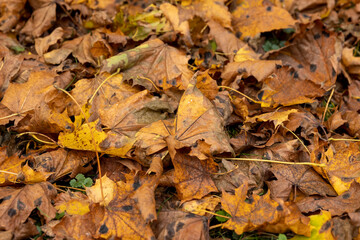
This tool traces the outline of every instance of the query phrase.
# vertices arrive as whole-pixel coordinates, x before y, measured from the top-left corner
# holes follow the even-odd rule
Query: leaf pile
[[[243,0],[116,1],[64,0],[50,1],[2,0],[0,11],[0,234],[1,239],[51,238],[60,239],[214,239],[219,238],[244,239],[255,234],[263,238],[296,239],[359,239],[360,179],[360,67],[359,19],[360,4],[355,1],[275,1]]]

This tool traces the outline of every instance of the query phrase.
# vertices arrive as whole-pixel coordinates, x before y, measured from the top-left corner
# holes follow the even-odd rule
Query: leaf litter
[[[0,239],[50,238],[70,239],[250,239],[254,236],[263,239],[359,239],[359,144],[360,52],[358,23],[360,4],[355,1],[329,1],[325,4],[315,1],[222,1],[202,0],[160,1],[19,1],[11,0],[1,2],[0,40]]]

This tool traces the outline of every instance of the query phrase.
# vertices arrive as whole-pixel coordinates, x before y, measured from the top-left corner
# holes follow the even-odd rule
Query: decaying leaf
[[[187,60],[185,55],[180,51],[172,47],[165,44],[160,39],[155,39],[144,43],[138,47],[112,57],[103,62],[102,71],[113,73],[118,68],[124,70],[124,79],[127,80],[133,79],[133,84],[137,84],[145,87],[150,90],[154,89],[154,86],[162,88],[166,90],[172,87],[177,87],[181,89],[186,89],[192,74],[192,73],[187,67]],[[163,69],[168,69],[164,73]]]
[[[252,231],[259,228],[264,225],[278,222],[287,210],[284,205],[279,203],[275,201],[270,198],[270,192],[266,193],[265,195],[261,196],[254,194],[247,199],[247,193],[248,187],[247,182],[235,190],[235,195],[223,192],[222,201],[222,208],[232,216],[225,224],[224,222],[224,227],[235,231],[239,235],[247,231]]]
[[[41,215],[48,221],[55,217],[56,210],[51,203],[51,199],[56,195],[56,190],[51,184],[46,182],[30,185],[26,185],[21,188],[12,188],[14,187],[2,188],[0,190],[0,197],[1,201],[0,208],[0,213],[1,217],[0,224],[1,228],[7,230],[14,230],[26,221],[31,213],[34,209],[38,209]]]
[[[251,1],[256,4],[250,5],[246,1],[236,9],[232,14],[235,19],[235,26],[239,32],[239,34],[243,39],[247,37],[253,37],[258,34],[264,32],[271,31],[277,29],[291,28],[295,26],[295,21],[288,12],[284,9],[274,6],[269,5],[267,6],[263,6],[261,1]]]

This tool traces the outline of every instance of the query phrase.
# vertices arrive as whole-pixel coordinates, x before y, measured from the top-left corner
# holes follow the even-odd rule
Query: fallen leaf
[[[331,232],[332,226],[331,215],[329,212],[325,211],[321,211],[321,213],[317,215],[314,215],[310,216],[310,224],[312,228],[311,231],[311,236],[307,237],[298,235],[290,239],[292,240],[296,240],[317,239],[327,239],[331,240],[335,239],[332,234]]]
[[[286,10],[278,7],[269,5],[267,6],[263,6],[261,1],[256,1],[257,3],[251,6],[250,6],[245,2],[236,9],[232,14],[234,18],[234,25],[242,39],[249,37],[253,37],[260,33],[280,29],[290,28],[294,27],[296,22]]]
[[[39,8],[35,9],[33,13],[32,12],[32,17],[30,18],[20,32],[29,35],[36,38],[37,37],[41,36],[44,32],[51,28],[52,26],[56,21],[56,3],[54,3],[48,2],[50,3],[44,5]]]
[[[50,183],[46,182],[36,184],[32,185],[26,185],[21,188],[15,188],[9,187],[0,189],[0,197],[1,201],[0,208],[0,213],[1,217],[0,224],[1,228],[14,231],[19,225],[25,223],[31,213],[34,209],[38,209],[41,215],[48,221],[55,217],[56,209],[51,205],[51,200],[56,194],[56,190]]]
[[[223,227],[228,229],[233,230],[239,235],[244,232],[251,231],[255,230],[267,224],[273,224],[279,221],[286,211],[289,211],[285,208],[284,210],[284,205],[270,199],[270,192],[266,193],[265,195],[261,196],[254,194],[247,199],[247,193],[248,187],[247,182],[235,190],[235,195],[223,192],[222,199],[222,208],[232,216],[228,221],[224,223]]]
[[[359,191],[360,186],[358,182],[353,182],[350,187],[349,190],[338,196],[334,197],[321,198],[319,197],[309,197],[305,198],[297,203],[298,206],[301,212],[314,212],[318,210],[325,210],[330,212],[332,216],[337,215],[341,215],[346,212],[350,213],[353,212],[360,207],[358,202],[359,196]]]
[[[50,46],[56,43],[63,37],[64,31],[61,27],[58,27],[49,35],[43,38],[39,38],[35,39],[35,48],[39,56],[43,56],[44,53],[46,53]]]
[[[298,189],[307,195],[335,196],[336,196],[336,193],[331,186],[322,179],[311,167],[300,165],[285,165],[283,166],[275,165],[271,167],[270,171],[274,173],[274,174],[278,180],[274,182],[270,189],[276,188],[274,190],[281,188],[280,184],[281,185],[288,185],[288,197],[293,188],[295,192],[297,188]]]
[[[272,55],[271,58],[281,60],[284,65],[290,65],[295,71],[300,80],[309,80],[323,89],[327,91],[334,85],[339,68],[339,64],[338,63],[341,57],[342,48],[342,44],[336,33],[328,31],[321,22],[317,21],[313,24],[309,25],[302,25],[300,33],[289,46]]]
[[[145,87],[151,91],[155,88],[153,84],[157,87],[168,89],[172,87],[177,87],[185,90],[192,75],[192,72],[187,67],[187,59],[184,53],[172,47],[165,44],[160,39],[154,39],[146,42],[134,49],[132,49],[114,56],[104,61],[101,70],[112,73],[119,68],[124,70],[123,77],[124,75],[124,80],[128,80],[132,79],[134,85],[137,84]],[[167,69],[164,73],[161,69]],[[136,63],[136,67],[132,67],[135,65]]]
[[[208,220],[206,217],[180,211],[160,211],[159,214],[159,224],[157,224],[155,231],[155,236],[159,239],[172,239],[176,240],[185,239],[195,239],[204,240],[209,239],[208,228]]]
[[[258,97],[261,102],[262,107],[277,107],[278,105],[289,106],[299,104],[308,103],[312,103],[317,101],[313,98],[322,96],[324,94],[324,90],[318,85],[309,80],[300,80],[298,72],[288,67],[284,67],[278,66],[274,73],[268,76],[264,79],[263,84],[262,90],[258,93]]]

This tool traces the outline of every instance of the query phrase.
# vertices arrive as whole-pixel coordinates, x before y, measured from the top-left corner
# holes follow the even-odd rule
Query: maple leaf
[[[325,177],[326,177],[339,195],[343,193],[348,190],[353,182],[360,182],[360,177],[358,173],[360,166],[358,162],[359,154],[358,150],[360,145],[358,143],[334,142],[330,146],[323,156],[319,161],[326,163],[326,168],[317,170]]]
[[[298,37],[293,40],[292,44],[277,53],[275,53],[269,58],[281,60],[284,65],[286,64],[292,66],[295,71],[293,74],[298,76],[299,80],[309,80],[318,85],[322,88],[327,91],[334,85],[339,67],[337,59],[341,57],[342,47],[341,42],[336,33],[327,30],[323,28],[323,24],[319,21],[315,21],[312,25],[303,25]]]
[[[218,191],[211,177],[211,173],[217,173],[217,164],[210,158],[203,160],[193,156],[188,156],[184,150],[178,149],[175,150],[175,146],[176,142],[174,138],[166,138],[169,150],[175,170],[174,176],[174,180],[175,186],[177,190],[178,196],[181,200],[185,201],[191,199],[200,199],[204,196],[211,192],[216,192]]]
[[[350,187],[348,191],[345,192],[338,196],[334,197],[321,198],[317,197],[308,197],[301,200],[297,203],[299,209],[303,212],[314,212],[317,210],[325,210],[329,211],[333,215],[340,215],[346,212],[353,212],[360,207],[358,202],[359,194],[358,189],[360,188],[360,184],[356,182],[353,182]]]
[[[156,227],[155,232],[157,239],[194,239],[205,240],[209,238],[207,231],[208,220],[206,217],[180,211],[160,211],[159,214],[159,223]]]
[[[132,79],[135,86],[137,84],[145,87],[150,90],[154,89],[153,83],[158,87],[165,89],[168,89],[174,86],[185,90],[192,75],[192,72],[187,67],[187,59],[183,52],[165,44],[159,39],[153,39],[155,40],[150,40],[135,48],[119,54],[104,61],[102,65],[101,71],[112,72],[119,68],[123,70],[124,80]],[[145,79],[150,79],[150,82]]]
[[[110,192],[112,189],[114,194],[112,199],[107,199],[108,203],[104,211],[104,215],[101,221],[97,223],[96,232],[95,236],[105,238],[115,237],[126,239],[150,239],[153,235],[152,230],[143,218],[135,199],[131,197],[132,193],[138,189],[142,184],[138,181],[126,183],[122,182],[115,183],[108,187]],[[96,192],[100,192],[98,187]],[[94,189],[93,187],[89,189]]]
[[[261,1],[249,1],[252,3],[245,2],[238,7],[232,14],[234,18],[234,23],[235,27],[239,32],[239,34],[243,39],[247,37],[253,37],[257,34],[278,29],[290,28],[294,26],[295,22],[289,13],[284,9],[274,6],[269,5],[267,6],[263,6]]]
[[[246,183],[241,186],[235,190],[235,195],[230,194],[225,192],[222,193],[222,208],[232,216],[223,226],[228,229],[233,230],[239,235],[247,231],[253,231],[266,224],[273,224],[279,221],[279,220],[284,214],[287,210],[284,205],[270,199],[270,192],[267,192],[265,195],[261,196],[254,194],[246,201],[247,197],[248,184]]]
[[[293,187],[297,188],[304,193],[308,195],[335,196],[336,194],[331,186],[327,183],[310,167],[300,165],[286,166],[288,165],[283,166],[275,165],[270,169],[274,174],[277,177],[278,181],[272,182],[270,189],[274,189],[277,193],[281,188],[283,193],[285,190],[289,195]],[[287,188],[284,186],[288,186]]]
[[[55,217],[56,209],[51,205],[51,200],[56,194],[56,190],[50,183],[46,182],[36,184],[32,185],[26,185],[21,188],[14,188],[10,187],[6,188],[0,188],[0,197],[1,201],[0,208],[0,214],[1,218],[0,223],[1,228],[8,230],[15,230],[19,225],[24,223],[28,218],[34,209],[38,209],[41,215],[48,221]]]
[[[328,239],[330,240],[335,239],[332,234],[332,230],[331,232],[332,226],[331,215],[329,212],[325,211],[321,211],[321,213],[317,215],[314,215],[310,216],[311,234],[312,235],[308,237],[306,236],[300,236],[298,235],[290,239],[292,240],[296,240],[317,239]]]
[[[25,158],[20,157],[16,154],[15,154],[11,156],[7,156],[6,147],[1,147],[0,150],[0,171],[1,169],[0,176],[0,186],[4,186],[12,184],[17,183],[17,177],[18,173],[20,173],[22,164],[25,160]]]
[[[309,80],[300,80],[298,74],[295,70],[288,67],[284,67],[278,66],[272,75],[267,76],[264,80],[262,90],[258,93],[258,97],[263,107],[268,107],[272,106],[275,107],[279,105],[288,106],[305,103],[311,103],[315,102],[314,98],[322,96],[324,94],[324,90],[318,85]]]

